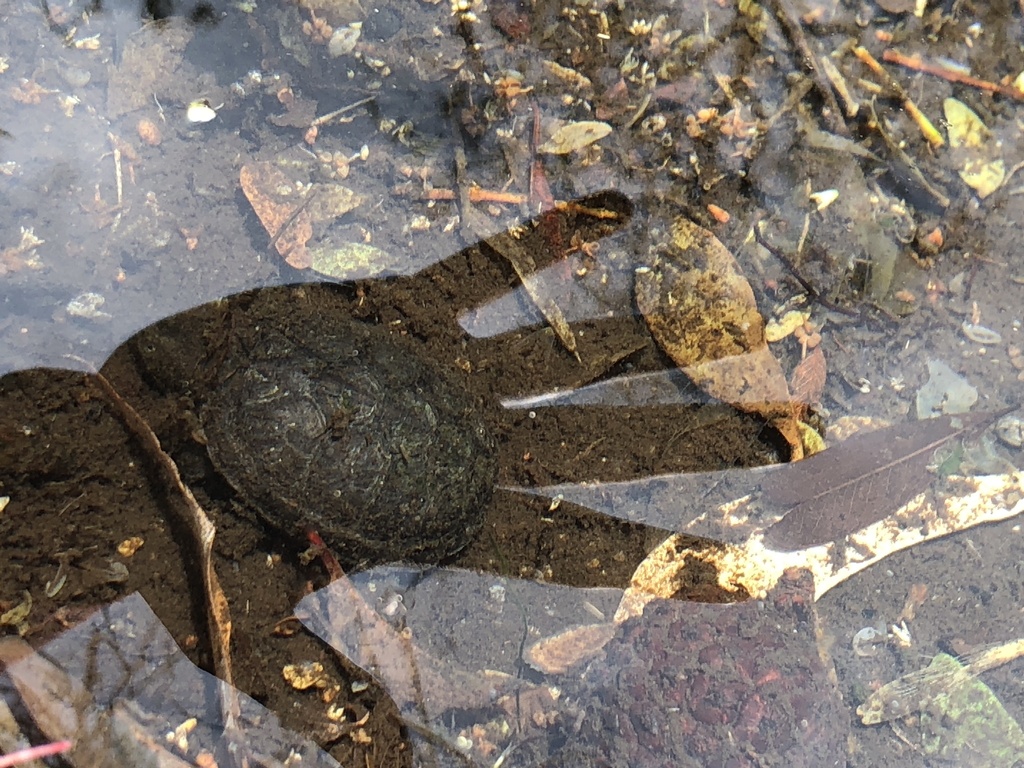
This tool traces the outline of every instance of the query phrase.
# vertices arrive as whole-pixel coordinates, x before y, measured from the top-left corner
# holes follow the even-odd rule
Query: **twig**
[[[883,60],[942,78],[948,81],[968,85],[977,89],[1006,96],[1024,102],[1024,92],[1014,87],[981,79],[941,64],[925,61],[918,55],[906,56],[893,49],[887,49],[883,54]]]
[[[313,120],[311,127],[318,127],[344,114],[370,102],[374,101],[376,97],[371,96],[355,102],[346,106],[333,111]]]
[[[774,0],[776,15],[786,29],[791,41],[810,70],[815,85],[828,110],[824,116],[829,129],[834,133],[845,137],[851,136],[849,130],[842,118],[843,114],[829,81],[816,55],[810,46],[805,36],[799,19],[789,6],[788,0]]]
[[[8,768],[38,760],[42,758],[60,754],[70,749],[72,744],[68,739],[18,750],[0,757],[0,768]]]
[[[842,74],[827,56],[823,56],[820,60],[822,69],[844,106],[844,113],[847,118],[853,118],[857,116],[861,105],[852,94]]]
[[[949,196],[945,192],[927,178],[913,160],[905,151],[889,134],[880,121],[875,110],[874,99],[868,105],[870,111],[872,127],[879,133],[892,156],[893,162],[890,167],[890,172],[900,181],[909,186],[915,185],[925,192],[942,208],[948,208],[951,202]]]
[[[767,241],[761,229],[761,222],[755,222],[753,229],[754,239],[774,257],[779,260],[812,300],[820,304],[827,309],[849,316],[859,317],[861,313],[855,310],[839,306],[824,298],[816,288],[801,275],[799,271],[789,258],[779,249]]]
[[[933,148],[939,148],[945,144],[945,140],[928,118],[921,111],[899,83],[881,65],[868,50],[858,45],[853,50],[855,56],[878,76],[883,79],[883,85],[901,100],[905,109],[918,125],[923,135]]]
[[[299,205],[290,213],[288,217],[272,236],[268,248],[275,249],[279,241],[283,235],[306,209],[319,192],[319,188],[314,188],[306,194],[306,195]],[[288,250],[288,253],[282,253],[281,257],[286,257],[292,252]]]
[[[220,686],[221,698],[221,712],[226,733],[238,734],[241,705],[234,685],[230,653],[231,621],[228,603],[213,566],[213,542],[216,530],[206,513],[196,500],[191,490],[184,482],[174,461],[163,449],[158,438],[146,421],[117,391],[105,376],[93,368],[87,361],[74,357],[77,361],[86,365],[91,371],[91,379],[97,383],[125,425],[140,442],[146,453],[158,466],[169,484],[181,495],[189,510],[186,522],[195,539],[201,555],[201,573],[206,600],[208,627],[216,675],[227,685]]]
[[[473,203],[492,203],[508,205],[523,205],[529,203],[529,195],[501,190],[490,190],[475,186],[469,186],[467,190],[468,202]],[[616,220],[622,218],[622,214],[614,210],[585,206],[573,201],[554,200],[555,209],[566,212],[579,214],[602,220]],[[439,187],[430,189],[418,194],[421,199],[431,201],[455,201],[458,196],[455,190]],[[392,189],[392,193],[398,195],[417,194],[401,186]]]

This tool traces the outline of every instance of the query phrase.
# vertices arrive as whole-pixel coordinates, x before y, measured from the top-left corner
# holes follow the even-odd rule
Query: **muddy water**
[[[1024,70],[1013,19],[996,9],[889,16],[879,7],[830,6],[803,30],[813,51],[847,51],[832,58],[862,106],[842,133],[814,87],[801,89],[791,35],[771,19],[717,4],[680,8],[658,3],[622,14],[613,7],[497,4],[475,21],[453,19],[448,5],[359,9],[338,3],[310,13],[286,3],[248,13],[227,4],[190,22],[190,9],[158,26],[98,13],[51,7],[48,25],[33,3],[14,3],[0,26],[0,297],[0,495],[10,498],[0,515],[0,613],[33,598],[21,628],[31,644],[41,645],[99,608],[138,591],[191,662],[212,667],[194,556],[175,496],[84,369],[100,368],[145,417],[218,527],[214,560],[233,612],[236,685],[344,764],[400,765],[414,760],[406,717],[370,677],[307,633],[274,634],[305,594],[328,581],[321,564],[299,561],[302,545],[263,527],[209,462],[192,393],[161,391],[119,347],[134,332],[176,312],[253,287],[332,280],[346,318],[385,327],[431,359],[483,403],[498,438],[499,486],[537,487],[748,467],[779,461],[785,445],[766,425],[675,381],[666,396],[599,397],[585,405],[547,405],[542,395],[671,369],[634,308],[631,278],[648,245],[680,213],[713,230],[741,263],[764,315],[782,315],[787,302],[812,290],[811,321],[819,327],[828,373],[819,411],[826,427],[851,416],[902,423],[918,419],[918,395],[938,360],[960,377],[924,407],[942,409],[954,390],[976,411],[1020,403],[1021,262],[1016,232],[1022,214],[1015,176],[983,200],[962,180],[963,158],[946,149],[931,151],[896,99],[879,98],[874,107],[887,133],[923,171],[925,185],[868,124],[869,74],[847,50],[856,42],[882,56],[876,32],[896,32],[903,51],[958,60],[993,82]],[[1021,636],[1019,526],[1011,520],[897,554],[827,594],[817,607],[850,716],[871,686],[916,666],[950,642],[989,643]],[[622,588],[661,532],[581,508],[498,490],[484,513],[483,532],[450,566],[581,588]],[[534,103],[546,138],[564,121],[603,120],[612,134],[575,154],[543,156],[553,197],[568,200],[607,192],[594,205],[618,215],[604,220],[576,210],[543,221],[524,235],[541,294],[553,296],[571,322],[580,360],[565,350],[499,249],[477,243],[529,217],[529,205],[483,202],[472,222],[454,201],[423,194],[464,184],[528,195]],[[311,249],[370,243],[387,255],[387,273],[365,279],[347,263],[320,274],[290,266],[240,187],[240,168],[271,161],[303,181],[346,186],[362,199],[349,213],[315,223]],[[972,107],[988,128],[981,160],[1002,159],[1007,173],[1020,161],[1013,100],[893,67],[891,71],[936,124],[950,95]],[[868,657],[854,655],[850,640],[864,626],[897,623],[913,584],[926,584],[927,596],[910,622],[910,647],[890,641]],[[927,764],[884,729],[854,728],[849,765]],[[283,666],[318,660],[339,685],[344,724],[329,721],[321,697],[284,682]],[[311,27],[317,18],[340,31],[361,20],[357,46],[334,59]],[[979,472],[1007,472],[1021,461],[1020,450],[999,441],[972,459]],[[1010,667],[985,678],[1018,721],[1024,710]],[[485,616],[490,604],[467,593],[466,603],[436,618],[441,627]],[[792,336],[772,347],[788,371],[801,359],[801,346]],[[748,237],[758,220],[789,267]],[[205,98],[216,119],[190,123],[186,106]],[[305,138],[315,118],[373,96]],[[839,189],[839,199],[819,213],[807,193]],[[964,322],[999,334],[980,343],[964,333]],[[129,558],[116,547],[134,536],[145,543]],[[535,679],[515,655],[508,673]],[[714,589],[698,582],[694,594],[715,600]],[[709,203],[732,215],[716,222]]]

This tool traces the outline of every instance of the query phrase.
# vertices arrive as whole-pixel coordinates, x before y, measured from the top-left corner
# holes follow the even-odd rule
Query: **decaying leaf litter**
[[[941,317],[943,312],[952,312],[955,320],[939,325],[943,328],[956,329],[967,323],[974,332],[984,322],[992,325],[994,320],[999,321],[997,304],[981,304],[982,317],[976,319],[971,316],[973,309],[970,299],[980,296],[993,295],[991,289],[987,293],[978,287],[978,280],[1005,280],[1006,273],[1012,275],[1012,267],[1006,272],[1007,267],[976,261],[968,261],[957,264],[955,258],[968,251],[974,254],[982,253],[998,262],[1000,257],[990,255],[1008,252],[999,246],[1000,231],[996,222],[991,221],[992,217],[986,216],[986,228],[983,233],[989,242],[957,242],[957,238],[978,237],[978,227],[973,224],[981,216],[971,213],[970,205],[965,205],[971,198],[955,190],[956,176],[962,176],[964,170],[977,171],[976,166],[968,169],[961,165],[951,166],[945,175],[939,170],[938,181],[947,184],[941,195],[958,201],[959,206],[953,206],[953,212],[947,211],[944,219],[924,205],[919,208],[901,206],[888,183],[878,186],[875,181],[861,171],[857,162],[851,163],[850,158],[861,156],[853,145],[839,143],[842,149],[835,150],[836,143],[821,129],[826,128],[838,135],[843,132],[835,130],[837,124],[834,109],[818,124],[813,113],[800,109],[800,100],[795,98],[789,106],[794,108],[787,112],[770,111],[770,129],[765,134],[755,119],[757,115],[750,108],[763,95],[771,95],[774,88],[781,93],[777,83],[768,76],[761,81],[757,78],[765,72],[745,76],[753,83],[744,82],[742,77],[717,82],[703,75],[689,76],[690,69],[672,60],[682,51],[710,63],[727,59],[733,38],[726,34],[717,36],[728,40],[724,49],[708,45],[706,40],[697,39],[695,42],[676,32],[686,28],[686,18],[679,20],[680,30],[671,29],[667,19],[659,19],[656,13],[650,14],[651,22],[613,17],[608,21],[607,33],[602,27],[603,22],[600,15],[577,10],[575,19],[569,13],[565,19],[553,20],[545,16],[545,10],[537,12],[537,18],[531,19],[529,15],[512,12],[495,13],[493,19],[500,33],[486,26],[492,20],[484,15],[484,24],[474,27],[474,32],[488,41],[492,47],[485,46],[486,54],[494,58],[501,58],[510,39],[514,51],[516,42],[523,47],[526,39],[542,41],[537,43],[544,51],[543,34],[531,30],[530,21],[535,22],[534,30],[540,30],[545,22],[556,25],[561,24],[576,31],[584,41],[589,34],[591,38],[602,39],[599,35],[608,34],[611,50],[602,53],[615,62],[620,62],[621,79],[607,86],[597,78],[592,76],[587,84],[582,81],[587,70],[587,52],[582,45],[579,50],[580,63],[571,57],[559,60],[557,67],[544,65],[545,77],[559,77],[555,86],[538,76],[527,66],[521,67],[525,71],[517,78],[515,73],[503,79],[503,94],[490,103],[501,105],[501,98],[508,102],[508,116],[515,116],[515,107],[511,102],[517,99],[524,105],[529,98],[539,99],[542,108],[558,115],[562,125],[581,121],[570,108],[565,115],[553,102],[552,96],[563,92],[563,82],[571,83],[573,88],[580,88],[578,99],[582,103],[594,102],[600,104],[596,115],[602,122],[619,128],[620,132],[612,134],[598,141],[584,157],[573,156],[573,161],[563,166],[547,163],[545,167],[555,189],[562,195],[561,188],[574,194],[563,194],[567,198],[590,191],[598,191],[608,184],[609,178],[631,197],[643,201],[642,214],[658,214],[662,196],[648,191],[650,183],[644,179],[642,169],[640,175],[631,177],[628,181],[618,177],[619,159],[625,157],[624,148],[635,142],[640,151],[633,154],[632,163],[621,163],[626,167],[634,167],[638,158],[640,168],[664,166],[657,172],[666,178],[674,178],[678,186],[684,187],[695,179],[706,189],[707,197],[714,197],[719,207],[727,210],[732,209],[733,217],[732,238],[728,229],[718,232],[731,246],[737,258],[746,266],[750,258],[749,250],[754,250],[753,271],[747,275],[760,292],[760,281],[780,280],[786,288],[779,298],[786,298],[794,289],[786,273],[776,264],[770,264],[749,240],[742,237],[743,224],[750,224],[749,215],[744,212],[745,196],[736,194],[740,186],[737,181],[737,174],[742,170],[746,171],[760,203],[771,202],[766,208],[775,215],[766,217],[766,237],[784,253],[790,255],[792,268],[821,297],[832,304],[849,308],[852,298],[865,291],[873,300],[882,302],[883,309],[899,314],[915,306],[925,307],[900,324],[872,323],[869,319],[846,326],[842,326],[843,318],[833,315],[812,313],[811,320],[817,323],[828,320],[823,329],[825,340],[824,355],[830,368],[838,379],[828,390],[826,401],[841,412],[855,412],[857,403],[869,402],[872,415],[889,417],[902,415],[900,408],[908,399],[901,392],[909,393],[913,392],[913,373],[905,373],[902,363],[913,360],[915,354],[897,353],[901,343],[918,331],[930,330],[931,326],[920,319],[930,311]],[[709,9],[708,23],[704,25],[705,33],[710,29],[728,32],[743,27],[742,33],[735,36],[743,47],[753,40],[759,45],[775,46],[782,52],[788,51],[788,45],[771,23],[771,14],[757,16],[760,9],[752,8],[745,16],[727,17],[724,11]],[[981,42],[989,39],[984,36],[984,26],[994,27],[991,19],[981,20],[982,30],[974,46],[965,46],[952,30],[965,29],[974,19],[955,19],[952,27],[943,27],[947,42],[954,47],[954,51],[978,60],[979,73],[999,73],[1003,67],[1012,67],[1010,56],[1002,62],[997,55],[988,60],[996,66],[985,66],[984,56],[992,49]],[[431,237],[438,232],[433,222],[446,223],[451,220],[443,217],[453,212],[441,206],[429,207],[429,202],[423,212],[416,214],[425,218],[409,220],[408,232],[414,233],[420,231],[426,221],[428,231],[421,237],[397,238],[395,244],[413,243],[419,252],[429,257],[431,253],[444,254],[456,250],[450,246],[440,247],[437,243],[431,244]],[[589,263],[582,253],[571,261],[571,272],[590,294],[594,293],[589,283],[606,279],[611,286],[622,288],[624,297],[631,294],[632,280],[616,279],[614,252],[607,257],[611,263],[600,261],[595,265]],[[427,49],[436,56],[424,55],[413,75],[412,82],[441,82],[447,62],[455,61],[461,48],[456,34]],[[895,178],[897,186],[905,187],[902,191],[911,201],[917,194],[934,203],[943,198],[930,191],[928,186],[920,182],[920,169],[907,164],[907,159],[917,157],[917,163],[924,163],[921,157],[908,153],[904,156],[897,155],[891,161],[890,176]],[[462,128],[467,134],[481,136],[486,141],[503,116],[500,112],[498,121],[487,110],[487,99],[467,99],[459,112]],[[150,243],[152,232],[147,228],[147,220],[121,211],[108,212],[97,204],[94,214],[101,223],[113,221],[119,226],[135,226],[130,231],[136,242],[146,245]],[[388,62],[384,56],[374,61],[373,51],[363,50],[357,52],[356,65],[370,70],[384,82],[398,75],[406,74],[410,71],[397,61]],[[888,21],[883,15],[870,19],[866,30],[886,29],[893,27],[901,29],[917,29],[938,24],[942,19],[941,11],[936,10],[918,22],[913,16],[898,17]],[[473,170],[480,174],[478,183],[484,184],[491,178],[500,179],[504,175],[526,174],[522,169],[530,166],[529,152],[518,152],[510,145],[503,154],[513,159],[503,171],[489,173],[485,163],[478,163]],[[771,161],[779,156],[765,149],[765,144],[775,143],[774,150],[780,148],[778,142],[793,136],[791,119],[802,129],[807,143],[795,147],[792,165],[773,165]],[[877,346],[888,345],[894,354],[894,361],[890,370],[871,366],[864,358],[850,352],[867,343]],[[978,383],[985,380],[991,369],[984,366],[994,357],[991,352],[986,356],[974,355],[961,360],[946,358],[948,362],[960,364],[954,366]],[[198,239],[198,252],[194,258],[188,255],[197,252],[187,250],[194,237],[181,231],[180,264],[198,263],[201,268],[204,263],[194,261],[200,257],[216,263],[208,245],[203,247],[204,237],[215,238],[214,232],[201,233]],[[998,145],[999,132],[1007,130],[1009,123],[999,124],[998,117],[1007,114],[1005,102],[997,101],[980,103],[982,113],[995,120],[984,121],[987,131],[996,135],[996,143],[989,144],[989,152]],[[356,220],[356,227],[348,232],[353,242],[365,238],[367,232],[373,232],[379,241],[381,237],[387,237],[379,223],[375,226],[372,219]],[[387,317],[387,294],[380,288],[375,296],[371,286],[367,300],[369,308],[364,311],[370,316]],[[794,28],[805,28],[805,34],[810,33],[810,45],[822,44],[824,39],[816,36],[820,31],[814,19],[793,25],[791,12],[784,29],[792,36]],[[909,238],[915,254],[923,261],[933,257],[937,263],[928,271],[916,272],[902,247],[903,241]],[[914,135],[909,133],[906,126],[891,122],[881,127],[882,141],[888,149],[897,143],[891,141],[893,132],[903,131],[906,139],[913,145]],[[338,168],[339,159],[357,156],[360,143],[353,142],[346,152],[333,149],[328,163],[320,158],[321,167],[330,166],[332,174]],[[294,116],[302,111],[288,104],[289,97],[280,82],[267,86],[266,92],[279,100],[287,113]],[[415,144],[420,137],[416,136],[416,119],[406,128],[398,119],[390,129],[399,140],[404,136]],[[907,223],[920,224],[910,211],[919,216],[923,211],[935,216],[935,228],[917,226],[919,233],[910,232]],[[1003,325],[992,330],[1002,330],[1002,338],[993,343],[998,344],[1010,343],[1002,340],[1012,338],[1012,318],[1004,318]],[[814,210],[830,196],[820,194],[830,189],[839,189],[843,192],[823,211]],[[408,303],[398,315],[410,327],[415,328],[416,319]],[[836,56],[837,66],[841,75],[845,74],[850,82],[855,71],[849,70],[850,62]],[[849,242],[853,240],[855,254],[833,252],[835,242]],[[692,210],[683,205],[684,212],[696,215],[706,230],[712,221],[703,219],[700,209],[701,199]],[[302,16],[300,11],[289,8],[282,15],[282,19],[294,18],[297,24],[291,29],[301,28]],[[94,298],[88,298],[74,304],[75,311],[90,312],[88,308],[97,306]],[[661,216],[666,228],[677,212],[670,209],[674,206],[666,202]],[[621,302],[614,301],[614,294],[609,293],[603,296],[605,306],[631,306],[628,300]],[[296,49],[305,48],[315,53],[318,49],[303,40],[302,35],[296,35],[299,43],[290,38]],[[385,189],[378,198],[408,206],[404,198],[397,198]],[[884,99],[876,105],[875,112],[883,121],[893,117],[891,112],[887,119]],[[429,187],[424,194],[425,198],[434,191],[434,182],[427,182],[415,173],[411,177],[417,177],[421,187]],[[228,94],[222,99],[213,98],[210,103],[227,105],[239,96]],[[825,161],[821,160],[821,152],[832,152],[846,159],[842,162],[835,158]],[[32,89],[26,83],[20,86],[21,98],[31,99]],[[787,340],[788,350],[777,354],[795,356],[798,351],[793,342]],[[318,143],[320,149],[329,145],[330,137],[325,129]],[[23,275],[32,273],[23,271],[17,254],[12,254],[11,261]],[[603,245],[606,256],[611,251],[607,246],[622,248],[622,244],[606,240]],[[317,84],[315,74],[303,82],[311,92]],[[439,178],[444,178],[445,168],[442,162],[433,167]],[[720,144],[739,155],[719,156]],[[634,48],[632,59],[624,55],[626,41]],[[333,21],[343,32],[351,22],[343,20]],[[560,172],[563,168],[574,174],[584,169],[580,177],[567,178],[566,174]],[[115,309],[113,317],[120,317],[125,313],[107,304],[103,311]],[[998,405],[1002,402],[1014,402],[1012,397],[996,395]],[[178,103],[184,104],[195,95],[190,93],[181,95]],[[159,37],[149,39],[152,49],[159,50]],[[928,114],[930,105],[919,97],[921,109]],[[1012,205],[1017,201],[1004,190],[1006,204]],[[528,388],[535,388],[538,381],[543,382],[545,378],[539,377],[530,382]],[[334,40],[334,35],[323,35],[324,29],[322,23],[318,27],[322,37]],[[672,147],[662,146],[667,133],[672,140]],[[573,479],[576,472],[566,472],[559,479]],[[872,259],[871,270],[857,259]],[[944,250],[933,256],[937,239]],[[316,127],[311,124],[303,128],[304,138],[310,135],[309,128]],[[772,294],[765,293],[759,306],[760,311],[765,312],[764,298]],[[1011,360],[1020,358],[1008,348],[1007,355]],[[345,46],[335,42],[333,51],[344,50]],[[940,350],[945,348],[940,340],[935,340],[935,348]],[[132,278],[139,284],[144,283],[137,272]],[[152,167],[159,165],[158,158],[149,158]],[[127,183],[127,194],[130,198],[133,193],[132,185]],[[604,147],[604,162],[598,155],[599,147]],[[795,170],[802,175],[799,179],[789,177]],[[489,92],[485,81],[479,88],[484,93]],[[473,72],[473,68],[462,66],[462,73]],[[845,231],[852,225],[854,230],[852,238]],[[177,81],[186,88],[191,79]],[[828,305],[818,302],[815,306],[817,311]],[[72,317],[80,317],[71,313],[72,304],[68,303],[68,314]],[[504,228],[501,223],[495,223],[495,232]],[[794,39],[794,45],[808,45],[807,39],[800,43]],[[529,477],[532,471],[526,470],[527,479],[536,480],[541,478]],[[321,16],[330,13],[329,9],[317,11]],[[445,59],[448,52],[457,52],[453,58]],[[40,255],[45,265],[47,255],[44,250]],[[16,349],[25,342],[15,342],[11,348]],[[131,175],[126,167],[123,178],[128,179]],[[649,176],[652,181],[659,177],[652,171]],[[971,101],[971,94],[957,93]],[[1006,142],[999,148],[1000,152],[1007,151]],[[243,241],[239,239],[231,243],[234,248]],[[162,100],[167,102],[168,94],[160,93]],[[700,28],[697,19],[693,19],[695,30]],[[877,50],[872,40],[863,41]],[[821,170],[828,171],[819,177],[814,174]],[[985,396],[991,399],[995,393],[988,391]],[[932,236],[936,229],[941,233],[938,238]],[[866,98],[853,89],[858,99]],[[652,112],[651,103],[661,110]],[[931,98],[942,97],[943,93],[936,93]],[[532,96],[522,95],[528,88]],[[580,357],[587,358],[585,347]],[[945,285],[931,284],[934,279]],[[989,212],[992,208],[981,208],[982,212]],[[929,171],[936,172],[939,168],[929,167]],[[520,184],[520,190],[526,190],[525,184]],[[550,474],[550,468],[539,472]],[[662,70],[658,68],[659,63],[666,65]],[[865,387],[871,387],[871,392],[864,392]],[[776,126],[781,126],[776,133],[772,131]],[[45,232],[45,228],[38,228],[40,234]],[[119,296],[132,295],[123,291]],[[904,382],[895,381],[902,375]],[[849,158],[839,153],[851,153]],[[89,285],[88,280],[83,280],[82,285]],[[670,110],[665,107],[666,103],[674,108]],[[277,234],[271,234],[268,239],[272,240]],[[993,275],[990,270],[994,269],[999,275]],[[932,116],[939,113],[935,110],[931,110]],[[630,130],[622,131],[623,126],[627,126]],[[1011,169],[1016,160],[1011,158]],[[928,338],[935,339],[934,331]],[[279,35],[284,41],[285,36],[283,32]],[[402,251],[400,246],[391,250]],[[463,19],[463,23],[476,24]],[[351,40],[351,33],[347,33],[347,39]],[[271,244],[275,248],[280,240]],[[814,83],[822,82],[819,76]],[[369,33],[364,43],[370,41]],[[691,157],[695,157],[697,162],[691,162]],[[629,269],[619,271],[629,274]],[[281,30],[290,29],[286,24]],[[685,73],[677,78],[672,75]],[[1011,302],[1002,306],[1014,306]],[[557,378],[557,370],[551,373]],[[138,160],[131,163],[142,165]],[[497,68],[489,68],[484,71],[491,71]],[[348,53],[357,51],[353,47]],[[103,291],[109,293],[104,284]],[[817,201],[812,207],[809,202]],[[737,248],[740,243],[746,247]],[[627,260],[631,267],[634,262]],[[393,70],[385,74],[385,69]],[[245,101],[235,101],[241,105]],[[374,149],[379,145],[374,141]],[[108,270],[115,275],[116,270]],[[534,39],[533,34],[541,35]],[[240,257],[245,255],[243,248]],[[149,89],[139,88],[141,92]],[[900,267],[906,271],[901,274]],[[528,148],[528,142],[522,145]],[[687,150],[693,150],[688,156]],[[493,213],[494,207],[487,213]],[[821,218],[815,218],[820,212]],[[635,115],[636,120],[630,123]]]

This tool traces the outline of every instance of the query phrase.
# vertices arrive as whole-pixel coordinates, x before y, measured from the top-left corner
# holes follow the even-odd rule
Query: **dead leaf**
[[[314,124],[317,116],[318,102],[314,100],[303,98],[295,98],[285,104],[286,108],[285,113],[269,116],[268,121],[278,127],[307,128]]]
[[[401,265],[401,260],[393,258],[385,251],[368,244],[356,242],[310,248],[311,268],[320,274],[344,280],[375,278],[393,268],[398,269]]]
[[[790,464],[769,476],[762,485],[762,501],[770,505],[790,507],[784,517],[766,530],[765,539],[767,545],[780,551],[793,551],[837,540],[887,517],[927,489],[937,476],[926,468],[938,449],[955,438],[970,436],[990,424],[1004,412],[941,417],[856,435],[801,462]]]
[[[809,321],[811,313],[798,310],[791,310],[778,320],[773,319],[768,322],[765,329],[766,340],[771,343],[777,342],[791,335],[799,328]]]
[[[823,394],[827,376],[827,368],[825,358],[820,345],[808,352],[807,356],[793,370],[790,380],[790,387],[793,399],[796,403],[809,406],[820,402]]]
[[[267,232],[275,242],[275,248],[290,265],[298,269],[308,269],[311,261],[305,245],[312,235],[312,218],[310,212],[304,208],[309,192],[309,187],[299,187],[271,162],[258,162],[245,165],[240,170],[240,181],[242,189]]]
[[[946,118],[950,145],[954,155],[954,161],[961,166],[959,174],[965,183],[977,192],[983,200],[1002,185],[1006,175],[1005,164],[1000,156],[1000,143],[994,139],[991,132],[976,113],[957,99],[948,98],[943,101],[944,114]]]
[[[28,618],[31,612],[33,601],[30,591],[23,591],[23,601],[0,615],[0,627],[10,627],[15,629],[19,635],[26,635],[29,629]]]
[[[314,257],[307,245],[316,230],[322,230],[324,226],[360,205],[364,198],[342,185],[335,183],[306,183],[302,178],[293,178],[274,162],[264,161],[245,164],[240,171],[240,181],[243,191],[270,237],[274,246],[290,265],[298,269],[305,269],[311,267]],[[320,248],[330,250],[330,244],[321,243]]]
[[[785,376],[779,363],[767,346],[764,321],[758,310],[753,292],[733,256],[713,234],[683,217],[674,222],[668,242],[655,245],[647,270],[639,270],[636,279],[637,304],[658,344],[700,388],[709,394],[742,410],[759,414],[773,423],[796,451],[800,443],[794,410]]]
[[[565,674],[568,670],[582,661],[592,658],[598,654],[616,633],[616,623],[610,622],[577,627],[549,638],[542,639],[525,650],[524,659],[534,668],[549,674]]]
[[[564,155],[580,150],[596,142],[612,133],[612,125],[599,121],[580,121],[566,124],[557,129],[550,139],[536,147],[537,153]]]

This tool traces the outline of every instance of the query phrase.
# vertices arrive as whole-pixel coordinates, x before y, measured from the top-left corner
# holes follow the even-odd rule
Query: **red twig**
[[[332,581],[336,581],[344,578],[344,572],[334,555],[330,550],[317,531],[311,529],[307,531],[307,538],[310,542],[320,558]]]
[[[0,768],[8,768],[26,763],[35,760],[63,753],[71,748],[72,744],[69,740],[59,741],[18,750],[9,754],[0,756]]]
[[[906,56],[892,49],[887,49],[883,54],[883,60],[945,79],[949,81],[964,84],[981,90],[1000,94],[1024,102],[1024,92],[1014,87],[977,78],[952,68],[937,63],[925,61],[918,55]]]

